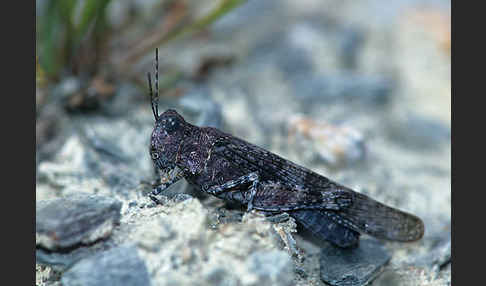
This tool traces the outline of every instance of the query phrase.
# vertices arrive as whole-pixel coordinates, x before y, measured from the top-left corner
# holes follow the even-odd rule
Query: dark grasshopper
[[[340,247],[349,247],[358,244],[360,233],[365,233],[377,238],[404,242],[418,240],[424,235],[424,225],[419,217],[385,205],[266,150],[212,127],[198,127],[187,122],[174,110],[168,110],[159,115],[158,108],[158,56],[156,51],[155,97],[152,92],[151,77],[148,73],[152,109],[156,122],[151,136],[150,154],[156,168],[166,174],[172,174],[168,180],[155,187],[150,197],[158,203],[156,196],[182,178],[199,190],[227,201],[231,201],[247,207],[247,211],[254,209],[273,214],[286,212],[305,228],[321,239],[329,241]]]

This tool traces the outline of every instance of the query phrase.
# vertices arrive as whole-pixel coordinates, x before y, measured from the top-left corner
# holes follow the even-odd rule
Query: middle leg
[[[253,172],[246,175],[242,176],[234,180],[231,180],[221,185],[216,185],[209,188],[206,192],[213,195],[216,195],[233,190],[234,188],[245,184],[252,183],[249,188],[250,192],[250,196],[247,208],[247,211],[251,211],[253,208],[253,201],[256,194],[257,188],[259,181],[259,177],[257,172]]]

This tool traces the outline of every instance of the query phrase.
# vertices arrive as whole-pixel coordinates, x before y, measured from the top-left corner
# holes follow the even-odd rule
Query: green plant
[[[40,65],[49,78],[56,78],[64,67],[71,62],[81,44],[88,38],[92,37],[98,39],[106,30],[106,8],[111,0],[87,0],[83,1],[73,0],[47,0],[37,16],[37,29],[36,33],[37,39],[37,54]]]

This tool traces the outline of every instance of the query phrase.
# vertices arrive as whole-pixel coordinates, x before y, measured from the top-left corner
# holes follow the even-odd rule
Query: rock
[[[97,166],[89,163],[87,158],[91,157],[90,153],[94,153],[86,145],[79,134],[75,134],[71,136],[63,135],[68,137],[64,139],[63,145],[56,152],[51,160],[44,160],[39,163],[37,173],[37,181],[36,190],[46,190],[46,192],[37,192],[37,201],[53,198],[69,194],[76,194],[82,191],[88,193],[93,193],[99,191],[105,195],[111,194],[111,189],[106,186],[98,174],[96,174]]]
[[[88,169],[86,173],[100,179],[109,187],[112,193],[123,193],[124,196],[129,197],[131,192],[129,190],[136,187],[141,177],[153,174],[153,168],[148,151],[148,147],[150,135],[153,128],[153,118],[143,116],[133,112],[131,120],[120,120],[109,118],[101,118],[93,117],[78,121],[80,139],[86,154],[84,158],[84,162]]]
[[[39,248],[36,249],[36,263],[44,266],[48,266],[54,270],[60,272],[64,271],[80,260],[90,256],[100,251],[105,250],[110,246],[104,243],[98,243],[94,245],[89,247],[81,247],[60,251],[50,251],[45,249]]]
[[[44,265],[40,265],[36,264],[36,284],[34,285],[41,285],[60,286],[60,273],[55,271],[50,267]]]
[[[109,160],[115,164],[125,163],[129,162],[129,158],[125,157],[122,149],[112,142],[110,142],[98,134],[92,129],[86,126],[83,131],[82,135],[84,135],[85,143],[90,147],[98,154],[100,158],[105,160]]]
[[[289,138],[291,142],[297,144],[297,148],[301,154],[302,150],[312,149],[313,153],[311,156],[316,155],[330,166],[335,167],[347,165],[358,162],[364,159],[366,152],[364,137],[360,132],[348,126],[339,126],[324,122],[317,122],[311,119],[306,118],[301,115],[295,115],[289,118],[288,126]],[[307,148],[310,144],[313,148]]]
[[[216,268],[207,274],[203,281],[205,282],[201,285],[216,285],[220,286],[233,285],[239,285],[238,280],[236,277],[223,268]]]
[[[388,269],[373,282],[373,286],[419,286],[442,285],[451,285],[451,277],[450,268],[437,274],[437,272],[429,271],[425,268],[413,266],[404,267]]]
[[[340,42],[340,55],[342,64],[345,68],[350,70],[358,68],[358,61],[360,52],[363,47],[365,36],[364,32],[359,29],[352,27],[345,27],[339,34],[341,35]]]
[[[166,204],[157,206],[158,212],[153,212],[156,216],[147,217],[148,221],[140,224],[140,217],[132,213],[134,220],[133,225],[129,227],[131,234],[128,240],[137,242],[140,256],[146,262],[147,268],[151,274],[153,283],[157,285],[259,285],[266,282],[272,285],[289,285],[294,276],[292,260],[285,250],[279,250],[285,247],[272,223],[268,222],[263,215],[257,215],[256,211],[248,213],[243,222],[211,223],[207,209],[195,198],[177,202],[171,201]],[[280,224],[281,228],[292,228],[292,218]]]
[[[206,223],[208,213],[207,209],[203,207],[199,200],[190,197],[184,194],[176,196],[179,198],[171,202],[172,206],[170,209],[170,216],[168,217],[168,221],[172,226],[176,232],[181,234],[186,239],[197,238],[208,229]],[[191,224],[190,228],[186,227]]]
[[[303,73],[307,73],[313,71],[313,67],[310,55],[304,48],[291,45],[278,49],[273,53],[275,53],[276,61],[277,66],[284,76],[288,77],[296,74]],[[271,52],[268,53],[271,54]]]
[[[333,286],[350,285],[355,286],[367,284],[377,277],[379,273],[383,270],[383,267],[391,258],[382,245],[377,240],[371,239],[362,239],[357,248],[347,249],[342,249],[327,243],[322,250],[320,260],[320,276],[323,281]]]
[[[47,104],[41,107],[37,105],[39,110],[36,111],[36,166],[43,160],[48,160],[59,150],[63,143],[63,138],[57,135],[61,134],[65,130],[67,119],[64,111],[60,106]]]
[[[279,1],[247,1],[238,7],[238,13],[229,13],[210,26],[209,29],[214,33],[215,37],[224,37],[229,38],[233,41],[235,41],[239,38],[233,36],[237,33],[241,33],[243,29],[249,33],[253,32],[255,36],[255,26],[266,31],[272,31],[272,28],[264,27],[275,23],[264,20],[268,17],[263,11],[275,11],[282,10]],[[268,25],[262,26],[258,25],[263,22]],[[279,27],[283,23],[278,23]],[[249,37],[245,37],[246,40]]]
[[[244,280],[243,285],[292,285],[293,273],[293,265],[291,259],[285,252],[278,250],[272,250],[270,251],[264,251],[256,252],[250,255],[246,261],[246,267],[248,268],[248,272],[257,278],[257,282],[246,284]]]
[[[452,262],[451,247],[451,240],[449,239],[448,241],[441,245],[440,245],[436,251],[435,256],[433,262],[435,267],[439,269],[442,268],[448,264]]]
[[[353,100],[368,104],[369,106],[380,105],[387,103],[394,87],[393,82],[389,79],[382,76],[374,75],[365,75],[347,72],[340,74],[331,74],[327,75],[311,73],[305,74],[297,74],[290,79],[296,96],[301,100],[306,100],[309,107],[316,104],[320,107],[323,102],[333,102],[338,101],[345,102]]]
[[[84,285],[88,286],[103,285],[152,285],[145,265],[138,255],[136,248],[133,246],[125,245],[102,252],[80,261],[62,275],[61,281],[62,285],[70,286],[73,285]]]
[[[36,245],[49,250],[55,250],[72,247],[81,244],[88,244],[109,236],[115,225],[119,223],[120,217],[121,202],[115,199],[108,197],[96,195],[76,194],[57,199],[40,201],[36,203]]]
[[[217,128],[221,128],[223,124],[223,119],[222,114],[221,105],[212,100],[210,96],[209,89],[203,86],[199,86],[201,87],[194,88],[189,91],[179,100],[179,104],[186,110],[193,113],[197,114],[197,118],[195,123],[199,126],[208,126]]]
[[[58,85],[53,88],[52,92],[54,96],[62,98],[66,98],[78,92],[79,92],[82,87],[82,83],[81,82],[77,77],[74,77],[70,76],[72,77],[67,77],[62,80]]]
[[[128,207],[131,208],[135,207],[139,204],[135,201],[131,201],[130,203],[129,201]]]
[[[147,224],[143,231],[136,232],[134,239],[137,243],[140,248],[150,252],[157,252],[166,242],[175,238],[177,234],[173,229],[170,223],[163,217],[159,217],[159,218],[148,223]]]
[[[451,252],[451,233],[449,232],[444,238],[437,242],[424,254],[420,254],[416,255],[413,260],[409,262],[409,264],[431,269],[432,270],[438,272],[444,267],[452,261]]]
[[[291,77],[296,74],[307,74],[304,69],[301,68],[306,66],[306,62],[310,63],[308,71],[311,71],[325,69],[333,69],[339,65],[338,60],[339,60],[337,47],[332,41],[340,41],[336,37],[337,33],[327,24],[318,23],[322,21],[326,23],[327,17],[324,16],[320,19],[308,19],[295,23],[288,28],[285,38],[279,43],[274,42],[273,44],[276,48],[280,46],[284,49],[291,51],[296,49],[302,51],[301,55],[294,53],[293,58],[302,56],[304,64],[294,65],[296,67],[300,66],[300,69],[294,69],[291,73],[286,74]],[[288,60],[283,61],[290,63]]]
[[[398,115],[396,119],[388,121],[388,130],[390,139],[408,148],[419,149],[435,149],[440,145],[451,139],[451,130],[441,122],[432,118],[425,117],[411,112],[410,113]]]

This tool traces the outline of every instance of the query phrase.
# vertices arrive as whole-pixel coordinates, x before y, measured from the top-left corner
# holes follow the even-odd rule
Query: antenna
[[[155,100],[153,96],[151,80],[151,75],[149,71],[147,74],[147,75],[149,87],[149,92],[151,100],[151,105],[155,120],[157,121],[158,120],[158,116],[157,112],[155,108],[156,104]]]
[[[158,65],[159,67],[158,58],[158,48],[156,48],[155,71],[155,97],[157,101],[156,104],[155,108],[157,115],[157,120],[159,116],[158,117],[159,112],[158,109],[159,97],[159,93],[158,76]]]
[[[151,75],[149,71],[147,74],[148,82],[151,101],[151,105],[155,120],[157,121],[159,119],[158,104],[158,95],[159,97],[158,89],[159,91],[158,84],[158,48],[156,48],[156,52],[155,71],[155,96],[152,90]]]

